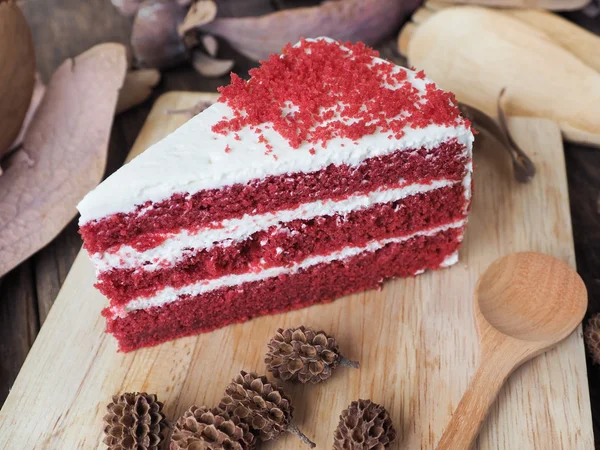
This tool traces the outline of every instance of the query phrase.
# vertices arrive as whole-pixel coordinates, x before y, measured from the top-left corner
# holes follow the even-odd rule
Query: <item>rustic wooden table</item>
[[[2,404],[62,284],[81,245],[75,219],[54,241],[0,280],[0,405]],[[21,3],[31,26],[36,46],[38,69],[45,81],[61,62],[100,42],[113,41],[127,43],[130,30],[130,21],[120,16],[108,0],[29,0]],[[589,314],[600,311],[600,151],[567,143],[565,147],[578,270],[584,279],[589,293]],[[117,117],[112,132],[106,173],[110,174],[122,164],[150,109],[152,98],[143,105]],[[228,81],[228,77],[207,80],[188,68],[179,68],[166,72],[153,98],[169,90],[192,90],[213,91]],[[596,448],[600,449],[600,367],[591,365],[588,360],[589,380],[596,440]],[[578,12],[566,14],[568,18],[593,31],[600,34],[600,18],[591,19]],[[249,61],[238,57],[235,71],[244,72],[253,64]],[[273,1],[274,6],[281,2]]]

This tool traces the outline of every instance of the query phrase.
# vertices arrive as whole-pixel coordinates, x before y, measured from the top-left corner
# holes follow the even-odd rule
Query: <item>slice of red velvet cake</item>
[[[281,312],[331,300],[350,293],[379,286],[386,278],[410,276],[455,263],[470,206],[472,135],[469,122],[460,116],[453,96],[437,88],[423,73],[410,71],[378,58],[377,53],[361,44],[343,44],[324,38],[289,46],[252,71],[249,82],[232,75],[232,84],[221,89],[220,100],[112,175],[79,203],[81,234],[97,270],[97,287],[111,302],[104,311],[108,330],[117,337],[121,350],[128,351],[183,336],[206,331],[261,315]]]

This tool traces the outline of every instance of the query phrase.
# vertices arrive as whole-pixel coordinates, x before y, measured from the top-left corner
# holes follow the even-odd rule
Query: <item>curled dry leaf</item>
[[[218,43],[217,39],[213,36],[209,35],[204,35],[201,39],[202,44],[204,48],[209,56],[216,57],[218,49]]]
[[[116,115],[142,103],[151,95],[153,87],[157,85],[160,80],[160,72],[155,69],[143,69],[128,72],[120,92],[116,108]]]
[[[166,114],[185,114],[191,117],[195,116],[209,107],[213,104],[218,101],[219,95],[218,93],[210,93],[204,92],[199,94],[202,95],[202,99],[191,108],[171,110],[171,109],[165,111]]]
[[[18,147],[22,142],[24,138],[26,132],[40,104],[45,93],[46,87],[42,81],[39,74],[37,72],[35,75],[35,82],[33,92],[30,103],[29,107],[20,130],[19,134],[11,146],[11,151]]]
[[[506,116],[504,109],[503,101],[506,90],[504,87],[498,96],[497,107],[498,122],[504,138],[504,142],[506,147],[509,151],[512,159],[513,167],[516,179],[521,182],[525,183],[530,181],[534,176],[536,172],[534,164],[516,142],[513,138],[508,126]]]
[[[547,11],[532,9],[516,9],[512,10],[502,10],[503,13],[511,16],[544,32],[565,49],[571,52],[589,66],[600,72],[600,36],[597,35],[553,13]]]
[[[141,4],[133,24],[131,40],[134,56],[142,67],[166,68],[175,65],[185,60],[185,46],[177,31],[178,24],[184,20],[186,8],[171,0],[146,0]]]
[[[183,21],[178,27],[178,33],[182,36],[186,33],[214,20],[217,14],[217,4],[212,0],[201,0],[192,4]]]
[[[120,11],[122,15],[130,16],[134,15],[138,11],[143,0],[112,0],[113,5]]]
[[[34,86],[35,76],[35,57],[31,33],[25,18],[15,2],[11,1],[0,1],[0,154],[0,158],[7,152],[18,135],[29,106]]]
[[[500,118],[498,123],[491,117],[482,111],[476,108],[459,102],[459,108],[464,116],[470,120],[479,131],[485,132],[492,136],[502,147],[509,155],[512,161],[515,179],[520,182],[525,183],[529,182],[534,176],[536,172],[535,166],[531,160],[514,140],[506,123],[506,119],[502,105],[502,98],[504,94],[504,90],[502,90],[498,98],[498,113]]]
[[[458,100],[476,107],[491,116],[497,115],[497,95],[503,87],[507,87],[506,111],[507,115],[545,118],[556,121],[566,139],[586,144],[600,146],[600,74],[564,48],[555,43],[547,34],[519,20],[494,10],[471,6],[462,6],[442,9],[413,29],[407,45],[407,55],[410,64],[421,69],[442,88],[454,92]]]
[[[297,42],[301,37],[310,38],[325,36],[344,41],[362,41],[368,44],[373,44],[396,29],[405,15],[415,9],[421,1],[415,0],[330,0],[317,6],[282,10],[259,17],[227,18],[219,18],[199,28],[205,31],[224,38],[241,53],[254,60],[264,60],[272,53],[278,53],[289,42]]]
[[[125,48],[119,44],[102,44],[61,65],[52,77],[42,102],[25,136],[22,149],[11,156],[6,170],[0,179],[0,277],[52,240],[76,214],[75,206],[81,198],[101,180],[104,171],[109,137],[119,90],[123,83],[127,66]],[[33,162],[29,165],[23,162],[22,155],[26,155]]]
[[[222,76],[230,72],[235,63],[233,60],[220,60],[207,55],[200,51],[195,51],[192,59],[192,63],[196,71],[205,77],[214,78]]]

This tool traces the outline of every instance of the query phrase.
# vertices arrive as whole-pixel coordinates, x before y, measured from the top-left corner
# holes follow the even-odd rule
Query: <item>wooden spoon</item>
[[[438,450],[467,450],[475,439],[489,409],[507,378],[518,366],[555,345],[569,335],[582,320],[587,308],[587,294],[585,286],[578,274],[567,264],[551,256],[533,252],[511,254],[493,262],[478,281],[475,292],[474,303],[475,320],[479,336],[480,354],[479,366],[442,437],[437,446]]]

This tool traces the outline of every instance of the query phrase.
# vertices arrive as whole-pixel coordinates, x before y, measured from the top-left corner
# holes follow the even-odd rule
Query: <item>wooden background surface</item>
[[[52,243],[0,280],[0,404],[3,402],[58,292],[81,245],[75,219]],[[57,66],[65,59],[76,55],[97,43],[112,41],[127,43],[130,29],[129,20],[120,16],[108,0],[25,0],[21,5],[32,28],[36,46],[38,69],[46,81]],[[600,151],[568,144],[565,146],[575,244],[578,269],[587,285],[590,302],[589,313],[600,312]],[[111,137],[107,169],[107,174],[111,173],[122,164],[150,109],[151,100],[144,105],[117,117]],[[154,96],[172,90],[195,90],[212,91],[228,81],[228,77],[209,80],[203,78],[188,68],[183,67],[166,72]],[[596,448],[600,448],[600,366],[591,366],[588,361],[589,378],[596,435]],[[566,13],[566,17],[595,32],[600,34],[600,20],[587,18],[582,13]],[[235,72],[244,73],[253,64],[242,57],[236,57]],[[285,1],[275,1],[271,2],[276,7]]]

